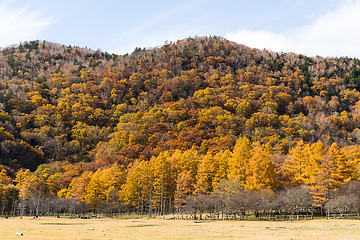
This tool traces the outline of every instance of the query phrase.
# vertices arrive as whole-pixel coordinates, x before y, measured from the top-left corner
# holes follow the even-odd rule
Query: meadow
[[[328,220],[324,219],[320,220],[271,222],[272,221],[202,221],[198,222],[187,220],[138,219],[113,219],[109,218],[95,219],[75,219],[42,217],[35,219],[27,217],[22,219],[18,218],[0,219],[0,239],[16,239],[37,240],[42,239],[51,240],[64,239],[81,240],[91,240],[100,239],[104,240],[117,239],[260,239],[264,240],[269,239],[351,239],[360,239],[360,221],[356,220]],[[22,236],[16,235],[17,232],[24,234]]]

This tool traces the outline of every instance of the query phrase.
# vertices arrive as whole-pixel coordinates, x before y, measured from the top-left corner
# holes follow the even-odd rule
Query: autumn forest
[[[163,46],[151,49],[136,48],[131,54],[121,55],[43,41],[26,42],[0,50],[0,215],[76,212],[134,212],[140,214],[188,213],[225,211],[243,215],[246,211],[294,213],[317,211],[360,213],[360,101],[360,60],[346,57],[338,58],[309,57],[292,53],[282,53],[248,48],[220,37],[196,37],[173,42],[166,42]]]

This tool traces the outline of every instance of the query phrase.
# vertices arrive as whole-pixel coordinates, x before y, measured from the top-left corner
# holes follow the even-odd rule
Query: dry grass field
[[[0,239],[12,239],[37,240],[41,239],[52,240],[58,239],[65,240],[69,239],[74,240],[107,240],[111,239],[115,240],[122,239],[260,239],[264,240],[269,239],[331,239],[341,240],[360,239],[360,221],[354,220],[318,220],[283,222],[253,221],[204,221],[199,223],[184,220],[180,221],[176,220],[146,219],[88,219],[90,220],[76,219],[39,218],[37,219],[27,218],[3,219],[0,219]],[[16,235],[17,231],[23,233],[23,236]]]

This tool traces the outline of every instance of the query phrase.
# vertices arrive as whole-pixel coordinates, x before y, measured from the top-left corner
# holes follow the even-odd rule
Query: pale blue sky
[[[38,0],[0,0],[0,46],[3,47],[23,41],[40,39],[68,45],[73,45],[123,54],[127,52],[131,53],[135,47],[153,47],[162,45],[167,40],[174,41],[191,36],[202,36],[217,35],[253,47],[271,49],[277,51],[293,51],[310,55],[337,56],[347,55],[360,57],[360,33],[359,23],[360,19],[360,0],[237,0],[210,0],[154,1],[136,0],[129,1],[115,0],[90,1],[80,0],[64,0],[60,1]]]

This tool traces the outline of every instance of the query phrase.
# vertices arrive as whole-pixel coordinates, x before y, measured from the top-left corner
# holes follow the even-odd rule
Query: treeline
[[[20,203],[29,202],[33,204],[47,202],[43,199],[57,199],[65,202],[74,201],[72,206],[81,203],[86,204],[88,211],[101,211],[118,209],[122,211],[160,215],[167,213],[190,211],[199,211],[203,208],[208,209],[213,200],[222,205],[222,210],[245,205],[261,207],[261,199],[268,202],[262,211],[272,211],[281,205],[283,213],[292,213],[301,211],[310,212],[310,207],[322,211],[326,205],[328,209],[334,208],[336,202],[347,201],[357,206],[358,198],[356,190],[345,191],[343,186],[356,186],[359,175],[359,164],[360,158],[358,146],[340,148],[335,142],[329,148],[320,142],[309,144],[301,141],[284,156],[277,154],[270,144],[251,143],[247,138],[241,138],[236,143],[233,151],[225,150],[215,153],[203,154],[194,148],[183,151],[178,150],[164,152],[149,160],[138,160],[125,167],[117,163],[100,161],[96,162],[75,164],[60,162],[42,165],[34,172],[23,170],[17,171],[13,181],[7,174],[5,169],[1,171],[0,190],[3,207],[8,213],[13,207],[14,202]],[[249,211],[251,207],[244,207],[245,211]],[[348,211],[354,211],[355,207],[350,207]],[[339,193],[344,199],[338,198]],[[286,194],[288,201],[283,199]],[[341,207],[346,205],[342,202]]]

